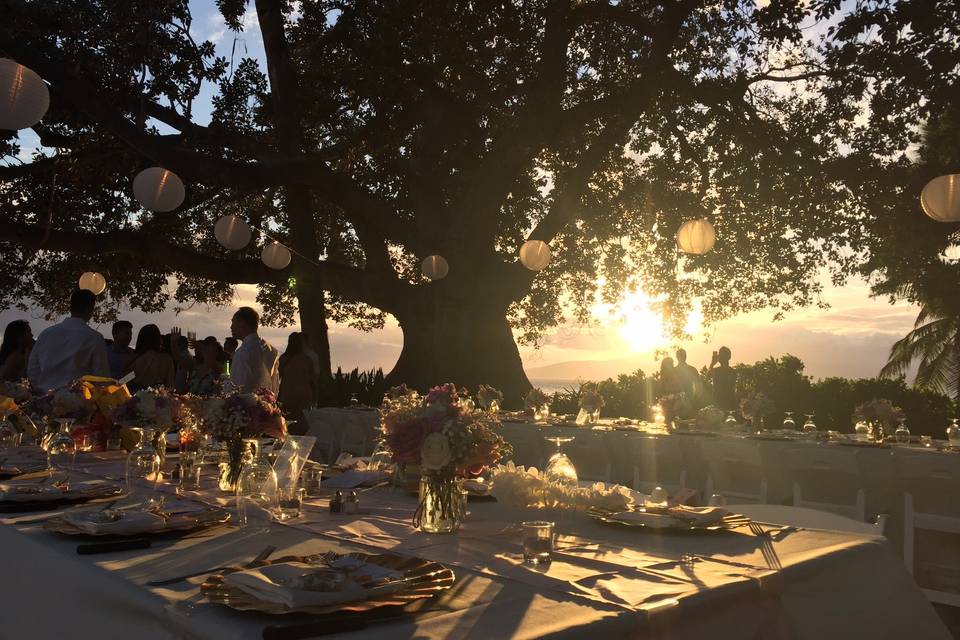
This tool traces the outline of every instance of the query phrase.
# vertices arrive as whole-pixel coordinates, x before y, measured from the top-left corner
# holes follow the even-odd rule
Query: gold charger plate
[[[451,570],[437,562],[387,553],[375,554],[356,552],[345,556],[393,570],[401,574],[407,586],[403,590],[367,599],[325,606],[313,606],[291,609],[282,604],[264,601],[224,583],[223,579],[226,572],[212,575],[201,585],[201,593],[211,602],[221,604],[240,611],[250,611],[278,615],[294,613],[305,613],[319,615],[335,613],[353,613],[360,615],[382,607],[403,606],[415,601],[432,597],[448,589],[454,584],[455,576]],[[298,556],[284,556],[265,563],[259,566],[289,562],[309,562],[312,557]],[[233,571],[243,570],[238,568]]]
[[[122,490],[121,486],[108,483],[98,483],[89,485],[81,485],[80,489],[75,486],[61,492],[47,491],[34,493],[26,492],[19,494],[22,499],[0,499],[0,512],[14,512],[47,510],[100,498],[104,498],[119,495]]]
[[[637,522],[629,522],[612,517],[623,511],[592,508],[587,511],[590,517],[600,522],[632,528],[655,532],[682,532],[727,531],[746,526],[752,521],[748,517],[738,514],[728,514],[719,521],[706,525],[684,522],[679,518],[674,517],[678,522],[674,526],[656,527]]]
[[[104,538],[114,537],[123,538],[128,538],[132,536],[155,535],[190,532],[219,525],[228,522],[231,516],[226,510],[215,507],[208,507],[201,510],[182,513],[175,513],[168,517],[165,528],[139,531],[131,530],[122,533],[104,532],[90,532],[77,527],[62,516],[56,516],[43,523],[46,530],[65,535]]]

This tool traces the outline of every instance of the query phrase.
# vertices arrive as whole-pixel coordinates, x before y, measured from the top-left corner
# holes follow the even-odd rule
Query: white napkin
[[[297,583],[298,579],[305,575],[320,570],[317,566],[296,562],[270,564],[263,567],[231,573],[224,576],[224,583],[239,589],[261,600],[282,604],[291,609],[312,606],[325,606],[366,599],[366,591],[356,582],[348,577],[343,582],[340,591],[314,591],[297,588],[289,585]]]
[[[698,526],[708,526],[719,522],[726,516],[730,514],[728,510],[718,507],[691,507],[683,505],[669,508],[670,510],[677,517],[685,521]]]
[[[89,534],[109,534],[122,535],[143,533],[163,529],[167,522],[163,517],[155,513],[139,510],[122,510],[118,511],[108,510],[65,511],[63,518],[68,523]],[[110,520],[116,514],[120,515],[118,519]]]
[[[641,525],[652,528],[670,528],[684,526],[684,522],[672,516],[661,513],[654,513],[643,511],[624,511],[609,516],[610,519],[616,520],[624,523]]]
[[[699,526],[708,526],[718,522],[730,512],[718,507],[695,507],[679,506],[666,509],[651,509],[640,511],[625,511],[611,515],[610,518],[627,523],[638,524],[653,528],[663,528],[694,525]]]

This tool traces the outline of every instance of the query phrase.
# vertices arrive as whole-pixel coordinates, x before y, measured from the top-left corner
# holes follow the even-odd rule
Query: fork
[[[184,581],[190,578],[202,575],[226,570],[232,567],[232,565],[225,565],[227,566],[216,567],[202,570],[167,579],[146,582],[148,586],[166,586]],[[243,568],[251,568],[257,564],[264,561],[276,550],[276,546],[268,546]]]

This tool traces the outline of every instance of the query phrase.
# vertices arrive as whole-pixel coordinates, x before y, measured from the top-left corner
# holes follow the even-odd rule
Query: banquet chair
[[[764,475],[763,463],[758,442],[718,437],[702,438],[700,446],[708,471],[705,492],[705,496],[709,497],[716,493],[721,494],[723,498],[763,503],[767,503],[767,481]]]
[[[370,447],[371,433],[369,429],[362,425],[356,424],[346,424],[341,432],[337,455],[339,455],[345,452],[355,456],[365,456],[371,453]]]
[[[765,527],[769,525],[781,525],[798,527],[808,529],[817,529],[878,536],[883,534],[883,520],[875,524],[868,523],[825,511],[794,506],[761,504],[737,504],[726,506],[729,511],[746,516]]]
[[[783,457],[782,461],[792,480],[793,502],[794,506],[836,513],[861,522],[865,522],[865,495],[857,458],[859,452],[823,445],[803,444],[785,448],[780,453]]]
[[[307,426],[306,434],[315,437],[316,441],[310,457],[319,463],[333,463],[334,453],[337,447],[336,435],[332,424],[324,420],[316,408],[305,409],[303,413]]]
[[[514,451],[510,458],[517,466],[533,467],[542,470],[544,466],[544,450],[545,442],[542,434],[538,428],[531,427],[511,431],[508,440]]]
[[[922,591],[931,602],[960,607],[960,513],[960,458],[954,455],[923,452],[895,451],[894,456],[899,484],[904,491],[904,560],[907,570],[917,578]],[[949,590],[924,586],[930,576],[936,577],[937,573],[947,577]],[[935,554],[937,562],[924,561],[924,556]],[[951,540],[937,546],[937,537]],[[917,544],[919,538],[926,538],[928,545]],[[916,535],[918,531],[935,533],[933,537],[926,533]]]
[[[633,489],[649,494],[658,485],[673,495],[686,488],[687,474],[679,438],[673,437],[653,437],[632,438],[628,446],[633,462]]]

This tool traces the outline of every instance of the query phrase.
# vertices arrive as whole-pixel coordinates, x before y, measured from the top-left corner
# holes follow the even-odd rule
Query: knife
[[[77,553],[81,555],[87,555],[149,548],[152,544],[152,540],[140,538],[138,539],[130,539],[99,543],[81,544],[77,546]]]

